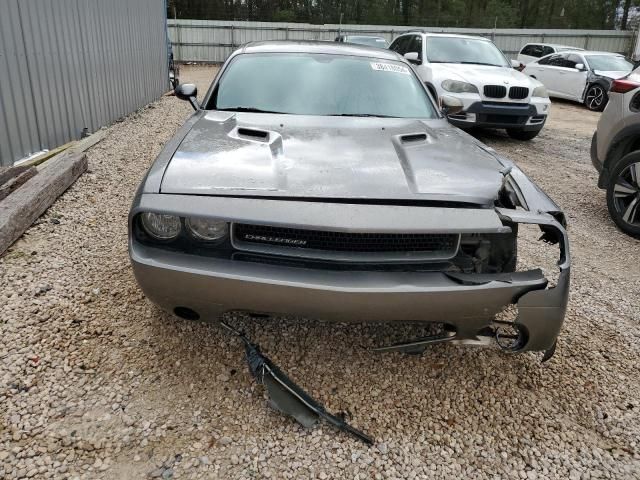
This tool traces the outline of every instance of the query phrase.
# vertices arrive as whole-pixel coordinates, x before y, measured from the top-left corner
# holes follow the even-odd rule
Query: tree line
[[[304,22],[318,24],[330,23],[392,25],[412,25],[429,27],[514,28],[628,29],[636,20],[636,3],[640,4],[640,0],[168,0],[168,18],[259,21]]]

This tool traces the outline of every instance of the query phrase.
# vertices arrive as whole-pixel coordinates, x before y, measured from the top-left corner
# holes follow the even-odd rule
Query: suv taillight
[[[640,87],[640,84],[627,79],[621,79],[617,80],[614,80],[609,91],[617,93],[626,93],[631,91],[639,87]]]

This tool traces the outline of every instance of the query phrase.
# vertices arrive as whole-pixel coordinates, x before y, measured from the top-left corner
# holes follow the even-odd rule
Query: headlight
[[[456,93],[479,93],[477,87],[474,85],[466,82],[448,79],[442,82],[441,85],[443,89],[449,92]]]
[[[548,98],[548,93],[546,88],[544,85],[540,85],[533,90],[532,96],[535,97]]]
[[[191,217],[193,218],[187,218],[185,222],[187,228],[193,237],[199,240],[211,242],[220,240],[227,236],[228,232],[228,224],[224,221],[207,219],[203,218]]]
[[[160,214],[150,212],[146,212],[141,215],[141,222],[144,229],[149,235],[158,240],[170,240],[176,238],[179,234],[181,230],[181,225],[180,218],[174,215]]]

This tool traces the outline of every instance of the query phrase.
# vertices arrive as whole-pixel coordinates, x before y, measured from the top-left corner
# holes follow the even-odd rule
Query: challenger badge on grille
[[[278,237],[268,236],[249,234],[244,234],[244,240],[271,243],[290,245],[302,246],[306,245],[307,241],[300,239],[294,239]]]

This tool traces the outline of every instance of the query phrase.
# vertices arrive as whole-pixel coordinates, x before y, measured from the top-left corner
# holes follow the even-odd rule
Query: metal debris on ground
[[[243,332],[237,330],[227,323],[220,322],[225,328],[240,338],[244,342],[247,361],[251,373],[258,383],[263,384],[266,388],[270,398],[270,406],[279,411],[292,417],[306,428],[310,428],[320,420],[323,419],[335,427],[353,436],[369,445],[374,445],[374,440],[366,434],[349,425],[344,419],[327,412],[323,406],[307,394],[302,388],[297,385],[267,357],[261,353],[259,347],[248,339]]]

